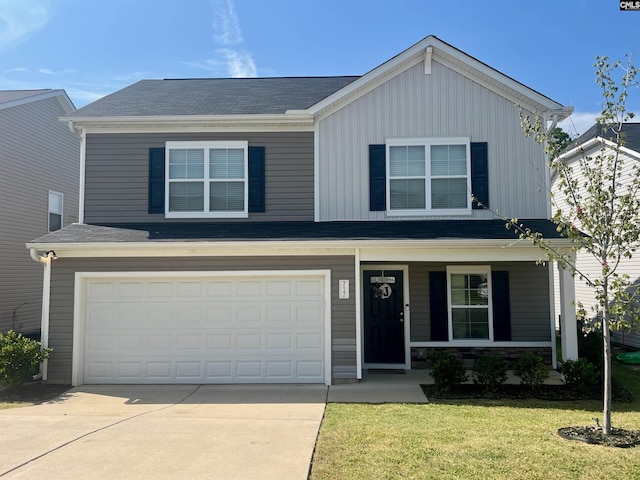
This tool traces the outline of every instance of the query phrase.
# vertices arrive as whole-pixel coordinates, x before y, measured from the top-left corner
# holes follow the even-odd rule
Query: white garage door
[[[84,346],[82,366],[84,383],[323,383],[325,379],[324,349],[325,313],[325,276],[256,276],[241,277],[219,276],[127,278],[86,278],[84,285]]]

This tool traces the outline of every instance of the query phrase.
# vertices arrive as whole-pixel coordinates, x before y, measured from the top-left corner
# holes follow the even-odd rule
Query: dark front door
[[[404,322],[403,270],[365,270],[363,278],[364,298],[364,363],[405,363]]]

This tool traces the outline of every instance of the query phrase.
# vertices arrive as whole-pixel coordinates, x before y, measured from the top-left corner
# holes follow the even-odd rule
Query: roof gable
[[[436,61],[450,68],[493,91],[532,111],[541,113],[552,111],[559,116],[558,120],[565,118],[571,114],[572,108],[566,107],[517,81],[432,35],[431,35],[372,70],[353,82],[308,109],[313,115],[329,113],[359,98],[393,77],[421,62],[424,62],[425,74],[430,74],[431,62]]]
[[[613,148],[615,145],[615,137],[611,132],[607,132],[603,125],[597,123],[589,128],[586,132],[579,136],[561,152],[560,157],[571,159],[579,154],[585,149],[598,147],[599,149],[603,144]],[[621,127],[621,132],[624,143],[621,150],[640,159],[640,123],[624,123]]]
[[[75,110],[75,107],[63,89],[41,89],[37,90],[8,90],[0,91],[0,110],[38,101],[54,97],[57,97],[62,107],[67,114]]]

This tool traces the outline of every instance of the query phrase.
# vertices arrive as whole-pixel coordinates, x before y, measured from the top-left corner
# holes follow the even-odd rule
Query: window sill
[[[385,212],[387,217],[396,217],[419,216],[470,216],[473,214],[473,210],[469,208],[470,209],[451,209],[443,210],[445,209],[431,210],[386,210]]]
[[[166,213],[165,216],[166,219],[231,219],[248,218],[249,216],[248,212],[187,212],[173,212],[171,213]]]

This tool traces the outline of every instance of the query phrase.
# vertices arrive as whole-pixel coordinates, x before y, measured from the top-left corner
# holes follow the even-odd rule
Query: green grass
[[[594,417],[602,418],[601,403],[597,401],[550,402],[542,401],[475,400],[471,401],[445,401],[422,405],[396,404],[375,405],[355,404],[328,404],[314,456],[311,475],[311,480],[340,479],[578,479],[640,479],[640,448],[624,449],[591,445],[562,439],[556,433],[558,428],[573,425],[592,425]],[[635,402],[613,405],[613,426],[635,430],[640,429],[640,372],[615,362],[614,375],[634,394]]]

